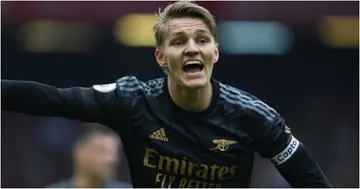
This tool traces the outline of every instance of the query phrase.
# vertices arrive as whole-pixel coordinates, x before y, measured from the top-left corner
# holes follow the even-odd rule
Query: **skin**
[[[118,152],[119,146],[119,140],[115,136],[107,134],[99,133],[93,133],[88,142],[85,144],[75,147],[74,151],[75,165],[75,172],[74,176],[76,186],[81,188],[92,187],[103,187],[106,181],[110,179],[113,175],[114,171],[119,160]]]
[[[213,71],[214,64],[218,61],[219,56],[218,45],[211,34],[210,30],[205,23],[201,19],[184,17],[186,18],[177,18],[171,19],[168,23],[168,30],[163,45],[155,49],[155,56],[157,61],[160,66],[167,70],[169,91],[172,100],[181,108],[190,111],[198,112],[207,108],[210,104],[212,96],[212,85],[210,81]],[[183,71],[183,64],[189,60],[200,60],[204,66],[203,70],[195,74],[188,74]]]

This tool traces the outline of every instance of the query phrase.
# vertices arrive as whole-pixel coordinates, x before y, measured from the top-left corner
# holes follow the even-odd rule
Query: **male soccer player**
[[[155,54],[157,62],[165,71],[167,76],[143,82],[132,76],[126,76],[119,79],[114,83],[86,88],[75,87],[62,89],[35,82],[2,80],[2,108],[7,110],[42,116],[58,116],[90,122],[99,122],[116,130],[122,137],[126,154],[128,158],[134,187],[190,187],[194,188],[205,187],[249,187],[253,165],[254,151],[258,151],[262,157],[271,159],[284,178],[294,187],[330,187],[329,183],[302,143],[294,137],[282,118],[275,110],[251,94],[220,82],[212,78],[213,67],[219,58],[218,45],[216,41],[216,24],[211,14],[204,8],[194,3],[181,1],[169,5],[159,15],[159,20],[154,29],[157,44]]]
[[[119,160],[119,150],[121,141],[118,135],[112,130],[110,128],[99,125],[89,125],[91,126],[86,126],[84,130],[77,139],[73,148],[73,156],[74,170],[71,178],[54,183],[47,187],[52,188],[126,188],[133,187],[129,184],[114,180],[113,176]]]

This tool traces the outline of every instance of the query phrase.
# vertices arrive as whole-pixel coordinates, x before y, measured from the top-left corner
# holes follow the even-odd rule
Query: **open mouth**
[[[199,72],[203,70],[203,65],[200,61],[196,61],[193,60],[185,62],[184,66],[183,67],[183,71],[186,73],[195,73]]]

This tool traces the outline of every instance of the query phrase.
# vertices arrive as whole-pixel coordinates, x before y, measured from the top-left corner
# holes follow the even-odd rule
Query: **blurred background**
[[[215,68],[214,77],[218,80],[249,92],[262,99],[281,113],[294,133],[309,149],[333,185],[337,187],[359,187],[359,15],[359,2],[242,2],[197,2],[210,10],[217,19],[221,57]],[[31,80],[62,87],[77,86],[88,86],[101,83],[109,83],[124,75],[135,75],[140,79],[145,80],[164,76],[154,60],[154,42],[152,27],[156,18],[154,14],[160,7],[164,7],[170,2],[8,2],[1,2],[1,53],[2,79]],[[43,118],[1,111],[1,187],[41,187],[70,176],[72,167],[70,152],[71,146],[80,127],[87,124],[60,118]],[[284,187],[288,186],[269,161],[257,157],[251,187]],[[119,167],[118,179],[127,182],[131,182],[126,160]]]

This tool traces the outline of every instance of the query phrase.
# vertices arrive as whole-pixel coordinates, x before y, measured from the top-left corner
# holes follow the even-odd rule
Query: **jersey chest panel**
[[[239,178],[246,177],[252,169],[253,153],[252,149],[248,146],[248,137],[231,129],[237,126],[232,121],[226,120],[220,116],[207,119],[188,119],[176,114],[156,112],[147,112],[143,111],[134,116],[135,118],[130,133],[136,146],[133,151],[142,155],[128,161],[133,164],[136,164],[139,170],[141,164],[142,174],[145,174],[144,183],[152,184],[157,187],[214,187],[237,186],[246,185],[248,178],[244,178],[244,184],[239,183]]]

